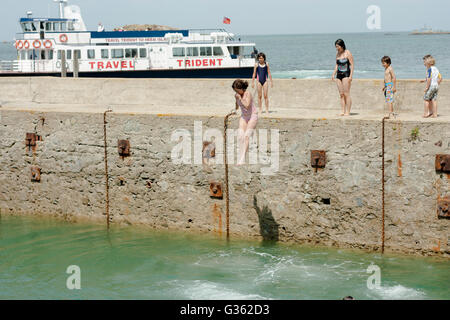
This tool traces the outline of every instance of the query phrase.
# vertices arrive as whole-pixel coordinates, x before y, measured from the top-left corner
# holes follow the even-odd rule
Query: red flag
[[[223,19],[223,23],[226,24],[230,24],[231,22],[231,21],[228,17],[224,17]]]

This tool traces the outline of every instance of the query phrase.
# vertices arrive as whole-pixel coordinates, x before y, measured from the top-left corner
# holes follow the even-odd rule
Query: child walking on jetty
[[[437,118],[437,96],[442,77],[438,70],[435,66],[435,59],[431,55],[427,55],[423,57],[424,64],[427,69],[426,84],[424,99],[424,118],[430,117]]]
[[[265,54],[261,52],[257,56],[258,61],[255,65],[253,74],[252,79],[252,88],[254,88],[254,84],[255,76],[257,79],[258,98],[259,106],[259,112],[262,113],[262,94],[264,91],[264,99],[266,107],[266,113],[269,113],[268,108],[269,110],[268,86],[268,80],[270,77],[271,87],[273,89],[273,82],[268,62],[266,62],[266,58]]]
[[[389,117],[394,114],[393,106],[394,100],[394,94],[397,90],[396,89],[396,77],[392,66],[391,65],[391,60],[389,56],[384,56],[381,60],[382,64],[385,69],[384,80],[384,85],[382,89],[384,91],[385,99],[389,109]]]
[[[255,129],[258,119],[258,113],[257,109],[254,105],[253,98],[250,92],[247,90],[248,86],[248,82],[238,79],[233,82],[232,87],[235,92],[236,106],[236,111],[240,106],[241,110],[241,116],[239,120],[239,147],[240,153],[237,165],[241,165],[245,163],[246,152],[247,152],[249,145],[249,141],[254,129]]]

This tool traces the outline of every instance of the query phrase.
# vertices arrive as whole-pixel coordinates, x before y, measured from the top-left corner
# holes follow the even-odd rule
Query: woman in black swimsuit
[[[341,116],[345,116],[350,115],[350,111],[352,103],[350,95],[350,91],[354,68],[354,62],[353,57],[350,51],[346,49],[345,43],[342,39],[338,39],[335,43],[336,51],[337,49],[336,59],[336,63],[332,78],[333,81],[336,81],[340,95],[341,103]]]

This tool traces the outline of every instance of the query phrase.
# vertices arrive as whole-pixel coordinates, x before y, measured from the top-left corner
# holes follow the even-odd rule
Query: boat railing
[[[212,33],[216,32],[220,32],[229,33],[224,29],[216,28],[218,29],[189,29],[189,32],[195,33],[199,33],[201,35],[210,35]]]
[[[16,59],[15,61],[0,61],[0,71],[10,71],[12,72],[19,71],[19,63]]]

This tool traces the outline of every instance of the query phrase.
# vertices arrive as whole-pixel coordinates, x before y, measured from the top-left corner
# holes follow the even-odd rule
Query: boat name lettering
[[[134,69],[135,67],[134,62],[132,61],[109,61],[105,62],[101,61],[94,62],[89,62],[91,69],[95,69],[95,66],[97,67],[96,69],[120,69],[118,68],[125,69]]]
[[[178,61],[177,59],[178,65],[179,67],[183,67],[183,61],[184,63],[184,67],[191,67],[210,66],[222,66],[222,63],[223,59],[203,59],[187,60],[179,59]]]

